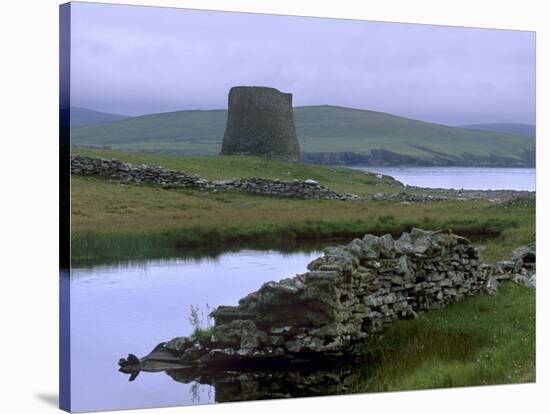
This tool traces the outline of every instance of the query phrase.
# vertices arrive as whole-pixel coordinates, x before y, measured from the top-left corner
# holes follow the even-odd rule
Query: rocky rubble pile
[[[191,175],[180,171],[170,170],[159,167],[143,165],[136,167],[116,159],[106,159],[98,157],[89,157],[77,155],[71,155],[71,174],[92,175],[97,175],[139,184],[142,183],[153,184],[165,186],[171,185],[177,187],[204,187],[208,182],[195,175]]]
[[[381,237],[367,235],[346,245],[326,248],[323,256],[309,263],[307,272],[288,279],[266,283],[258,290],[241,299],[238,306],[219,306],[211,315],[215,321],[212,336],[205,339],[182,337],[158,345],[153,352],[140,361],[135,357],[119,361],[123,371],[160,369],[168,361],[184,366],[229,366],[243,362],[279,359],[289,362],[343,356],[354,341],[380,331],[395,320],[416,317],[418,311],[439,308],[449,303],[477,293],[485,288],[492,267],[480,264],[478,250],[465,238],[453,234],[449,231],[432,232],[414,229],[395,240],[389,234]]]
[[[376,193],[371,196],[371,199],[375,201],[395,201],[418,202],[439,201],[448,200],[451,198],[443,195],[420,193],[414,193],[398,192],[396,193]]]
[[[280,195],[310,199],[343,200],[358,200],[361,198],[354,194],[340,194],[321,185],[317,181],[309,179],[304,181],[296,180],[290,181],[270,180],[262,178],[249,178],[243,179],[212,181],[205,188],[213,188],[219,190],[235,190],[268,195]]]
[[[339,194],[311,179],[303,181],[297,180],[289,181],[271,180],[260,178],[208,181],[197,176],[174,170],[169,170],[159,167],[143,165],[136,167],[115,159],[106,159],[98,157],[89,157],[77,155],[71,155],[71,174],[90,175],[96,175],[129,182],[159,185],[166,187],[191,187],[221,191],[232,191],[230,190],[249,192],[257,194],[286,196],[310,199],[341,200],[359,200],[359,196],[352,194]]]
[[[534,242],[528,245],[519,247],[512,251],[510,259],[508,260],[497,262],[493,272],[493,277],[496,281],[509,280],[522,285],[530,287],[536,287],[536,247]]]
[[[494,202],[501,202],[518,203],[525,204],[534,201],[534,192],[510,190],[464,190],[442,189],[428,188],[408,186],[408,189],[417,191],[415,192],[375,193],[369,199],[376,201],[416,202],[426,202],[452,200],[464,201],[485,199]]]

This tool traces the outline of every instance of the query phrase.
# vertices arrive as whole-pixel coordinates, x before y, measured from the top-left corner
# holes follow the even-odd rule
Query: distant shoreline
[[[310,153],[306,152],[301,152],[301,162],[308,164],[315,164],[331,166],[352,167],[391,167],[400,168],[423,167],[469,167],[492,168],[536,168],[536,164],[529,161],[523,162],[516,159],[489,157],[475,157],[460,159],[454,161],[446,159],[438,161],[431,159],[416,158],[408,156],[402,156],[398,154],[383,150],[376,150],[388,154],[388,158],[378,155],[374,157],[370,154],[343,152]],[[106,145],[99,146],[91,145],[79,145],[72,144],[71,148],[82,148],[96,150],[119,151],[148,154],[180,156],[210,156],[215,157],[220,155],[204,151],[176,150],[172,149],[162,150],[150,150],[120,149],[116,146]],[[397,157],[394,159],[390,158],[393,156]]]

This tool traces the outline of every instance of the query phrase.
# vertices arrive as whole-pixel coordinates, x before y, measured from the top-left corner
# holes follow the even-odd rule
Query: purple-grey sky
[[[103,111],[132,115],[188,109],[226,109],[228,89],[236,85],[270,86],[293,94],[294,105],[330,104],[375,110],[412,118],[453,125],[461,124],[502,122],[535,123],[535,33],[531,32],[347,20],[190,10],[170,8],[114,5],[72,2],[71,89],[72,105]]]

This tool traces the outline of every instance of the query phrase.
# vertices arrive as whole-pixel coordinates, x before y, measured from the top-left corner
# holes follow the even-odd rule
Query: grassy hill
[[[129,118],[128,116],[110,113],[107,113],[79,107],[71,107],[70,112],[70,118],[71,126],[78,126],[95,124],[105,122],[110,122],[117,121]]]
[[[508,123],[494,123],[492,124],[474,124],[464,125],[458,126],[461,128],[473,130],[489,131],[512,134],[521,135],[529,137],[536,137],[536,126],[528,124]]]
[[[470,130],[424,122],[372,111],[325,105],[321,106],[294,107],[295,123],[304,159],[311,162],[348,164],[355,162],[383,165],[407,164],[444,165],[528,165],[531,159],[534,163],[534,140],[521,136],[488,131]],[[154,152],[193,155],[216,155],[220,152],[227,115],[227,110],[191,110],[147,115],[118,121],[77,127],[73,127],[71,135],[72,144],[78,146],[101,146],[120,150]]]

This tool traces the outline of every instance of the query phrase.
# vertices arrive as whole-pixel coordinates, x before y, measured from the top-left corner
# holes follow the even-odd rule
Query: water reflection
[[[189,320],[191,306],[200,305],[200,310],[206,311],[206,305],[215,306],[222,304],[235,305],[240,298],[257,289],[265,282],[293,276],[305,271],[307,263],[320,255],[319,251],[304,252],[244,251],[221,254],[217,257],[173,258],[158,260],[120,262],[72,269],[70,279],[71,373],[72,411],[88,411],[185,405],[220,401],[224,394],[223,383],[235,388],[237,379],[212,378],[210,382],[198,377],[186,377],[184,383],[175,381],[168,375],[143,373],[133,382],[128,382],[128,377],[117,372],[117,360],[130,350],[138,355],[150,353],[152,345],[179,336],[191,334],[193,327]],[[241,381],[243,390],[250,388],[251,384]],[[183,378],[181,373],[173,373],[178,378]],[[214,390],[218,383],[221,391]]]
[[[172,380],[178,383],[191,385],[189,391],[192,401],[198,403],[243,401],[300,397],[338,395],[365,391],[365,384],[369,383],[368,379],[376,365],[373,360],[358,359],[345,361],[312,364],[300,366],[272,367],[268,370],[262,370],[242,372],[232,371],[220,371],[202,372],[195,369],[177,369],[164,371]],[[142,376],[157,375],[161,373],[143,373]]]
[[[258,240],[253,243],[237,243],[195,247],[180,246],[173,249],[167,249],[163,252],[159,252],[153,257],[149,256],[143,257],[139,256],[129,257],[102,257],[98,256],[90,257],[72,258],[71,268],[84,269],[94,269],[107,266],[112,269],[124,269],[130,267],[136,268],[140,267],[145,268],[153,261],[162,261],[167,264],[184,261],[200,263],[207,261],[215,263],[222,257],[230,253],[238,253],[244,251],[267,252],[276,252],[281,256],[291,256],[299,252],[308,254],[322,251],[325,247],[348,243],[351,238],[338,238],[334,237],[315,240],[290,240],[274,242]]]

